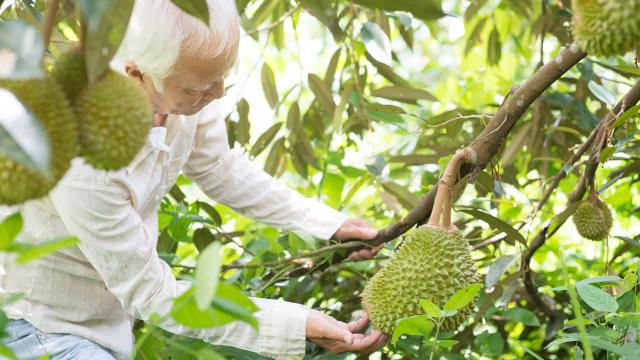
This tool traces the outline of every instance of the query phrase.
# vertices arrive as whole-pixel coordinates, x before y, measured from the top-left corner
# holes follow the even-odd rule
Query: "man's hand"
[[[378,231],[367,222],[365,220],[355,219],[347,219],[333,236],[334,239],[339,240],[372,240],[378,235]],[[354,252],[349,255],[349,259],[356,261],[370,259],[378,252],[382,245],[376,247],[364,249]]]
[[[369,334],[358,333],[365,328],[369,322],[368,316],[366,315],[356,321],[347,324],[337,320],[321,312],[314,310],[310,310],[307,319],[306,333],[308,339],[323,348],[333,353],[352,352],[367,355],[377,350],[385,345],[390,337],[377,330]]]

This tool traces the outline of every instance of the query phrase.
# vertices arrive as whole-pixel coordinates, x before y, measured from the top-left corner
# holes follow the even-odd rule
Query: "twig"
[[[372,247],[370,243],[359,241],[351,241],[331,245],[312,251],[291,257],[287,257],[280,259],[262,263],[250,264],[231,264],[222,266],[223,270],[234,269],[253,269],[267,267],[273,267],[288,263],[295,263],[301,260],[310,259],[321,254],[340,249],[349,249],[359,247]]]
[[[45,17],[42,28],[42,34],[45,48],[48,48],[48,44],[50,39],[55,22],[56,16],[58,11],[58,7],[59,1],[57,0],[49,0],[47,6]]]

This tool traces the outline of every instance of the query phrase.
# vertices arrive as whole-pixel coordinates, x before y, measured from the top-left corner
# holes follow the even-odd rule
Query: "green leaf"
[[[571,204],[564,210],[559,214],[552,219],[547,232],[548,234],[552,234],[556,232],[567,220],[571,216],[572,216],[575,211],[580,204],[580,202],[576,202]]]
[[[590,344],[596,347],[621,355],[626,359],[637,359],[640,354],[639,354],[630,347],[626,347],[620,346],[609,341],[593,336],[588,336],[588,340]],[[570,342],[580,342],[580,335],[576,333],[565,333],[563,338],[557,339],[549,343],[546,348],[559,345]]]
[[[280,0],[264,0],[258,8],[254,13],[252,18],[245,23],[244,28],[248,31],[255,31],[259,25],[263,23],[268,18],[273,14],[279,4]]]
[[[85,55],[87,66],[87,75],[90,83],[93,83],[100,78],[107,69],[112,58],[116,52],[124,36],[134,4],[134,0],[102,0],[98,1],[90,0],[76,0],[76,4],[80,10],[86,24]]]
[[[15,213],[4,220],[0,225],[0,250],[6,249],[10,244],[14,242],[18,234],[22,231],[23,225],[23,218],[19,212]]]
[[[628,109],[615,120],[609,128],[614,129],[621,125],[626,121],[636,115],[640,110],[640,104],[638,104]]]
[[[460,211],[467,213],[475,218],[480,220],[488,224],[492,229],[504,232],[506,234],[511,238],[521,243],[526,245],[526,241],[522,235],[515,229],[511,225],[500,219],[490,214],[480,210],[474,209],[461,209]]]
[[[260,154],[271,142],[274,139],[283,123],[277,123],[273,125],[262,134],[259,137],[251,148],[250,155],[254,157]]]
[[[444,16],[440,3],[440,0],[422,0],[418,1],[414,0],[396,0],[392,1],[384,0],[354,0],[353,2],[360,5],[372,8],[381,9],[387,11],[406,11],[411,13],[415,16],[424,20],[436,20]]]
[[[225,283],[220,283],[212,306],[218,311],[222,311],[230,316],[226,320],[230,321],[240,320],[249,324],[257,330],[258,322],[252,315],[252,314],[260,309],[240,290],[235,286]],[[220,319],[225,320],[225,318]]]
[[[519,322],[526,326],[530,326],[539,327],[540,323],[537,317],[530,311],[526,309],[522,308],[512,308],[505,311],[505,316],[511,320],[517,322]]]
[[[360,34],[360,36],[368,53],[375,59],[380,62],[385,64],[390,65],[392,60],[391,53],[391,46],[389,38],[379,25],[374,22],[368,22],[363,25]]]
[[[493,333],[483,332],[476,337],[475,342],[478,344],[479,352],[485,356],[488,356],[492,358],[497,356],[503,352],[504,346],[504,340],[499,333]]]
[[[37,29],[28,23],[20,20],[6,19],[4,17],[0,23],[0,79],[4,78],[13,79],[20,79],[43,78],[45,74],[42,63],[45,48],[41,34]],[[4,114],[5,105],[0,102]]]
[[[433,318],[439,318],[441,314],[441,311],[439,307],[428,299],[420,299],[420,304],[426,314]]]
[[[603,163],[607,161],[611,156],[615,154],[616,150],[616,148],[612,146],[610,146],[605,148],[601,151],[600,158],[600,162]]]
[[[606,312],[614,312],[618,309],[618,305],[614,298],[609,294],[599,288],[589,284],[579,283],[575,286],[578,293],[583,300],[592,308],[597,311]]]
[[[329,89],[332,86],[340,57],[342,49],[343,48],[338,48],[334,53],[331,58],[329,64],[325,73],[324,81]]]
[[[394,84],[399,86],[406,87],[411,87],[409,81],[405,79],[396,73],[391,66],[388,65],[375,59],[368,51],[365,55],[369,62],[376,67],[378,73]]]
[[[170,313],[173,319],[179,323],[192,328],[207,328],[220,325],[215,315],[214,310],[210,307],[204,310],[200,310],[197,305],[193,296],[193,287],[175,299],[172,309]]]
[[[417,315],[402,319],[398,321],[396,327],[393,332],[391,341],[394,345],[399,338],[399,337],[403,335],[417,335],[425,337],[429,335],[435,326],[435,323],[429,320],[427,316],[421,315]]]
[[[605,283],[614,283],[619,284],[622,280],[620,277],[616,276],[593,276],[576,282],[576,285],[583,284]]]
[[[49,241],[35,245],[27,244],[22,244],[18,247],[11,249],[11,251],[18,251],[17,263],[21,264],[43,257],[49,254],[60,250],[77,244],[81,241],[76,237],[70,237],[62,239]],[[12,245],[18,245],[17,243]]]
[[[245,145],[249,143],[250,139],[250,133],[249,110],[249,103],[244,98],[239,101],[237,109],[239,118],[236,128],[236,139],[241,145]]]
[[[327,195],[329,199],[328,204],[336,208],[340,207],[343,192],[345,184],[345,180],[342,176],[335,174],[329,173],[325,175],[323,182],[322,187],[323,192]]]
[[[638,283],[638,276],[634,273],[632,272],[628,272],[625,276],[623,280],[623,293],[629,291],[634,288],[635,288]]]
[[[489,64],[494,66],[499,64],[501,57],[501,51],[502,45],[500,41],[500,36],[496,26],[494,28],[489,37],[489,40],[487,44],[487,54],[488,60],[487,58]]]
[[[1,355],[11,360],[19,360],[17,356],[4,344],[1,344],[0,342],[0,355]]]
[[[250,315],[254,312],[258,310],[257,306],[251,302],[251,300],[239,290],[233,286],[225,283],[219,283],[216,293],[216,296],[209,307],[204,310],[200,310],[197,305],[194,296],[194,288],[189,289],[175,300],[172,309],[170,313],[171,317],[179,323],[194,328],[207,328],[224,325],[233,321],[239,320],[244,321],[256,328],[258,322]]]
[[[574,354],[574,360],[583,360],[583,353],[582,349],[578,346],[574,346],[573,348]]]
[[[616,102],[615,96],[604,87],[596,83],[593,80],[588,83],[589,88],[595,97],[596,96],[599,100],[611,106],[615,106]]]
[[[221,244],[218,242],[213,242],[200,254],[198,258],[194,276],[195,276],[194,294],[196,303],[199,310],[203,311],[209,306],[215,295],[219,279],[222,259],[221,258]]]
[[[210,245],[217,240],[208,228],[203,227],[198,229],[194,231],[193,238],[193,242],[199,252],[202,252]]]
[[[208,27],[209,25],[209,17],[210,19],[209,10],[206,0],[170,0],[178,7],[188,14],[195,17],[200,20]]]
[[[541,357],[541,356],[534,352],[530,349],[525,347],[524,349],[526,353],[530,355],[537,360],[545,360],[545,359]]]
[[[216,208],[206,202],[200,201],[197,203],[200,209],[205,211],[207,214],[216,225],[222,225],[222,218],[220,214],[216,209]]]
[[[413,102],[419,100],[437,101],[439,100],[428,91],[414,88],[395,85],[392,86],[390,86],[372,90],[371,95],[373,96],[380,97],[403,102]]]
[[[273,72],[270,66],[265,62],[262,69],[261,78],[262,85],[265,96],[270,107],[273,109],[278,105],[279,98],[275,82],[275,77]]]
[[[454,310],[459,310],[470,304],[473,300],[478,294],[483,287],[483,285],[478,283],[474,283],[467,286],[463,288],[458,291],[448,300],[444,306],[444,311],[447,312]]]
[[[507,255],[504,255],[497,259],[490,265],[489,269],[485,278],[485,286],[488,288],[495,286],[498,282],[504,273],[514,264],[518,257],[518,256],[511,254]]]
[[[341,29],[337,15],[337,10],[331,7],[326,1],[320,0],[300,0],[300,3],[307,12],[316,18],[330,30],[335,41],[340,43],[345,37],[345,32]]]
[[[272,176],[276,176],[278,170],[283,162],[286,152],[285,141],[285,137],[282,137],[275,142],[270,151],[265,162],[264,171]]]
[[[315,74],[310,73],[308,76],[309,86],[318,101],[325,109],[328,113],[333,114],[335,111],[336,105],[333,99],[332,94],[330,89],[325,82],[324,82]]]
[[[389,181],[386,181],[381,184],[384,189],[395,197],[400,203],[404,207],[410,210],[414,208],[419,203],[419,198],[403,186],[397,184]]]

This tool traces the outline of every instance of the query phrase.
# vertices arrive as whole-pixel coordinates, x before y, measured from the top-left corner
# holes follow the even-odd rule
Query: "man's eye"
[[[184,90],[183,88],[183,92],[188,95],[192,95],[195,94],[196,91],[192,89],[185,88]]]

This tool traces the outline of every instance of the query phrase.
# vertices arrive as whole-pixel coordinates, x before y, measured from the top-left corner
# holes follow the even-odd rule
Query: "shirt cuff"
[[[318,239],[326,240],[330,239],[348,218],[348,216],[319,201],[307,199],[309,203],[307,215],[302,218],[298,224],[294,224],[294,227],[305,232]]]
[[[261,343],[261,353],[277,360],[296,360],[301,359],[305,356],[307,318],[309,309],[302,305],[294,303],[276,300],[262,299],[252,299],[261,309],[259,316],[259,340]]]

